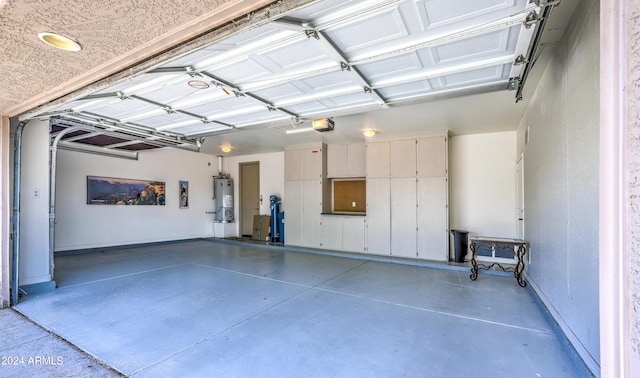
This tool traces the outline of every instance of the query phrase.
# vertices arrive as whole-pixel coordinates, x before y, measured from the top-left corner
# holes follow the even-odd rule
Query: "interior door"
[[[249,163],[240,163],[240,183],[241,229],[242,236],[251,236],[253,231],[253,223],[254,215],[260,215],[260,175],[259,162],[253,162]]]

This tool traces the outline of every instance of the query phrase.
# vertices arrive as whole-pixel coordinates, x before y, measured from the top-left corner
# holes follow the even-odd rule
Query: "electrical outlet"
[[[35,198],[39,198],[40,196],[40,191],[38,189],[34,189],[32,193],[32,197]]]
[[[356,203],[354,200],[352,203],[352,207],[355,208],[356,207]]]

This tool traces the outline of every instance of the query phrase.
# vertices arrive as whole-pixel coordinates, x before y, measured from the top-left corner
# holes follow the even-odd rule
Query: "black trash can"
[[[451,229],[452,234],[453,232],[454,240],[455,262],[461,263],[465,261],[465,257],[468,251],[468,236],[469,232],[465,230]]]

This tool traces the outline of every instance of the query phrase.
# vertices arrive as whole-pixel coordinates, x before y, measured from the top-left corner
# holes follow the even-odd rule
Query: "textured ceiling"
[[[254,1],[236,0],[154,0],[135,1],[53,0],[0,0],[0,89],[0,114],[12,116],[60,96],[133,63],[147,56],[206,31],[216,26],[268,4],[271,0]],[[37,34],[44,31],[62,34],[78,41],[84,47],[80,52],[71,54],[45,45],[38,39]]]

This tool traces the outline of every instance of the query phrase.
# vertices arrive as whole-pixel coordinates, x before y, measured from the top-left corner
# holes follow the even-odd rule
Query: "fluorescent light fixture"
[[[317,131],[321,132],[332,131],[334,128],[334,121],[328,118],[324,118],[322,119],[317,119],[312,121],[312,128]]]
[[[376,130],[374,129],[363,129],[362,132],[365,137],[372,137],[376,134]]]
[[[81,46],[76,42],[69,38],[55,33],[47,32],[43,32],[38,34],[38,38],[45,43],[53,47],[67,51],[75,52],[81,50]]]
[[[307,132],[312,131],[315,129],[312,127],[307,127],[305,128],[298,128],[284,131],[287,133],[285,134],[294,134]]]

